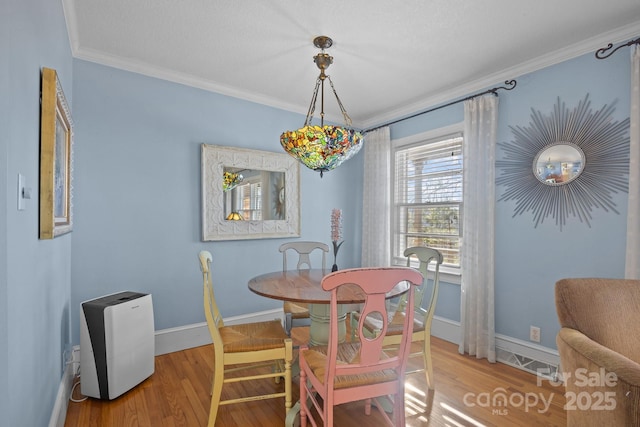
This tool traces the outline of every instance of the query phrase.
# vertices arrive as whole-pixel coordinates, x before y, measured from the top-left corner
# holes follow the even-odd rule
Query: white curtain
[[[464,137],[463,150],[464,166],[463,189],[464,197],[463,220],[463,235],[461,253],[461,338],[459,346],[459,352],[486,359],[490,362],[495,362],[494,270],[495,155],[498,106],[498,98],[492,94],[465,101],[464,108]]]
[[[631,279],[640,279],[640,157],[640,45],[632,45],[631,52],[631,98],[630,121],[630,152],[629,175],[629,188],[627,222],[627,235],[625,277]]]
[[[363,206],[362,255],[362,267],[385,266],[390,265],[390,181],[391,153],[390,131],[388,126],[367,133],[365,137],[364,150],[364,173]]]

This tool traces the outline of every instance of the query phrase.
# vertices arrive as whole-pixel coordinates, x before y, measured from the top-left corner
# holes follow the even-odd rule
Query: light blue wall
[[[78,342],[79,302],[126,288],[153,293],[157,330],[203,321],[197,252],[204,248],[214,254],[214,275],[225,317],[278,307],[279,303],[251,294],[246,287],[247,280],[256,274],[280,268],[279,239],[212,243],[200,241],[200,143],[245,147],[280,152],[279,132],[300,126],[302,116],[71,58],[61,3],[42,0],[5,0],[0,7],[0,74],[0,187],[0,264],[0,426],[45,426],[48,422],[63,368],[62,351]],[[512,219],[513,203],[497,202],[496,261],[496,332],[526,341],[530,324],[542,327],[542,345],[553,348],[557,325],[553,296],[554,281],[567,276],[622,277],[625,240],[626,193],[614,196],[621,215],[596,209],[591,228],[572,218],[562,232],[549,220],[535,229],[529,213]],[[604,61],[597,61],[591,54],[518,78],[518,88],[500,94],[499,142],[513,139],[508,125],[528,125],[531,108],[549,112],[558,95],[571,107],[589,92],[595,108],[618,99],[617,120],[629,116],[629,59],[624,50]],[[73,233],[50,240],[38,240],[39,112],[40,68],[56,68],[73,113],[76,134],[74,204],[75,223]],[[329,241],[331,208],[342,208],[346,243],[340,251],[340,267],[359,266],[363,158],[362,154],[322,178],[312,171],[301,168],[302,239]],[[458,105],[391,126],[393,139],[462,121],[462,107]],[[454,320],[459,320],[459,287],[444,283],[436,314]],[[17,173],[23,173],[34,194],[25,211],[16,211]]]
[[[497,229],[496,234],[496,322],[498,333],[527,340],[531,324],[542,328],[542,345],[555,348],[555,336],[559,328],[554,302],[554,285],[557,280],[567,277],[623,277],[626,239],[627,193],[618,193],[613,196],[620,214],[598,209],[594,210],[590,228],[572,216],[561,232],[550,217],[535,229],[531,213],[513,218],[514,202],[498,202],[496,212]],[[623,120],[630,115],[630,63],[627,48],[606,60],[597,60],[592,53],[519,78],[519,88],[501,98],[500,113],[504,120],[498,132],[498,141],[510,141],[514,138],[506,125],[529,125],[531,107],[549,114],[558,96],[572,108],[589,93],[594,111],[617,100],[614,119]]]
[[[74,62],[74,85],[78,146],[76,150],[76,225],[72,271],[72,317],[81,301],[124,289],[133,289],[154,294],[156,330],[202,321],[199,290],[200,280],[195,255],[201,248],[211,249],[225,317],[277,307],[279,303],[255,296],[246,289],[246,281],[255,274],[279,268],[280,256],[276,249],[282,240],[263,240],[209,243],[200,242],[199,143],[207,143],[279,151],[278,138],[280,131],[298,126],[303,117],[255,104],[78,60]],[[571,217],[562,232],[549,220],[534,229],[530,213],[512,219],[513,203],[496,203],[496,329],[498,333],[528,341],[529,325],[541,327],[543,345],[555,349],[555,335],[558,329],[553,292],[554,283],[562,277],[577,276],[622,277],[625,235],[626,194],[614,195],[621,215],[596,209],[591,228]],[[498,141],[512,141],[510,126],[528,126],[531,108],[548,113],[559,95],[571,108],[589,92],[594,110],[617,99],[616,119],[621,120],[629,116],[629,59],[621,52],[606,61],[599,61],[589,54],[518,78],[516,90],[500,92]],[[359,266],[362,154],[322,179],[308,169],[301,169],[302,211],[302,238],[329,242],[329,215],[332,207],[344,209],[346,242],[341,251],[341,266]],[[464,117],[461,103],[390,127],[393,139],[460,122]],[[459,285],[443,283],[436,314],[456,321],[460,319]],[[78,334],[77,319],[73,317],[75,343]]]
[[[107,67],[80,60],[74,60],[74,98],[76,125],[76,158],[74,253],[72,269],[72,309],[74,342],[78,342],[79,306],[82,301],[122,290],[132,290],[151,293],[154,301],[155,326],[157,330],[203,322],[202,281],[197,255],[201,249],[211,250],[213,257],[213,278],[216,284],[216,296],[225,317],[281,307],[280,302],[255,295],[248,290],[247,283],[252,276],[282,268],[282,257],[277,248],[285,239],[212,242],[201,242],[200,169],[200,143],[257,149],[282,153],[278,138],[283,130],[299,128],[305,120],[302,116],[181,85]],[[330,215],[332,207],[343,209],[345,242],[339,254],[340,267],[357,266],[360,261],[360,238],[362,153],[337,169],[320,175],[301,166],[301,239],[330,242]]]
[[[5,202],[0,204],[0,414],[8,413],[9,390],[7,386],[8,382],[8,363],[9,359],[8,338],[8,273],[7,269],[8,245],[7,239],[8,187],[9,175],[8,164],[8,141],[4,133],[0,133],[0,199]],[[6,24],[8,12],[2,5],[0,19],[0,54],[4,55],[11,51],[11,28]],[[9,94],[11,85],[9,69],[9,61],[1,61],[0,66],[0,94]],[[10,121],[8,114],[11,103],[8,96],[0,96],[0,128],[8,130]]]
[[[4,0],[0,7],[1,43],[0,115],[3,119],[0,135],[0,151],[1,175],[0,196],[4,202],[0,206],[0,346],[0,426],[44,426],[48,424],[63,370],[62,352],[71,344],[69,316],[70,287],[71,236],[67,235],[51,240],[38,240],[38,232],[40,81],[40,71],[43,66],[56,69],[67,99],[73,111],[72,88],[72,61],[61,2],[42,0]],[[31,187],[33,196],[24,211],[17,211],[17,173],[25,174],[27,186]]]
[[[590,227],[573,217],[569,218],[566,226],[561,232],[551,217],[535,229],[531,212],[513,218],[514,202],[496,202],[496,280],[495,289],[496,333],[528,341],[530,324],[541,328],[541,345],[556,349],[555,337],[559,328],[555,310],[554,287],[556,281],[565,277],[623,277],[624,271],[627,193],[613,194],[620,215],[597,208],[594,212]],[[624,50],[605,60],[597,60],[591,53],[527,75],[517,76],[518,85],[513,91],[500,91],[498,141],[507,142],[514,140],[509,126],[528,126],[532,107],[546,115],[550,114],[558,96],[571,109],[589,93],[593,111],[618,100],[614,119],[621,120],[629,117],[630,67],[628,50]],[[391,126],[392,139],[399,138],[463,121],[462,103]],[[459,287],[444,283],[435,314],[459,321]],[[497,187],[497,196],[502,195],[503,187]],[[503,152],[498,147],[497,156],[502,159]]]

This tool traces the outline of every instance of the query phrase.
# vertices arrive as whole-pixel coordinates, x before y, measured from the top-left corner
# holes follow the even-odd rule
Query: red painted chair
[[[328,275],[321,281],[323,289],[331,292],[329,343],[325,346],[301,347],[299,356],[300,368],[300,400],[301,406],[300,419],[302,427],[306,427],[308,421],[315,427],[316,423],[310,412],[310,406],[314,407],[326,427],[333,427],[333,413],[335,405],[366,399],[365,414],[370,415],[372,400],[376,401],[376,407],[390,426],[405,426],[404,401],[404,379],[410,347],[414,308],[414,287],[423,283],[423,275],[415,269],[406,267],[343,269]],[[361,319],[374,316],[383,318],[382,334],[376,337],[338,344],[338,293],[341,286],[355,286],[360,288],[366,299],[361,312]],[[408,281],[411,285],[407,294],[407,310],[401,342],[396,355],[388,355],[383,351],[384,339],[388,324],[388,315],[385,302],[387,293],[401,281]],[[384,397],[392,397],[394,422],[386,413],[378,399]],[[356,336],[363,337],[364,319],[357,324],[360,331]]]

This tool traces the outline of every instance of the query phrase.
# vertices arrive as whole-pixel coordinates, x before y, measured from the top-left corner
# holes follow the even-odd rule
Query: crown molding
[[[501,71],[440,92],[419,101],[364,120],[354,120],[353,127],[363,129],[370,128],[414,114],[488,88],[506,80],[511,80],[528,73],[548,67],[596,50],[610,43],[615,44],[635,38],[640,34],[640,21],[581,41],[569,46],[549,53]],[[307,112],[306,108],[270,97],[209,81],[192,75],[158,67],[130,58],[123,58],[80,47],[76,13],[73,0],[62,0],[63,8],[73,57],[79,59],[143,75],[173,82],[263,105],[305,116]],[[327,114],[326,121],[338,123],[342,122],[342,117]]]
[[[609,43],[615,44],[636,38],[640,33],[640,21],[631,25],[624,26],[612,31],[606,32],[558,50],[549,53],[501,71],[459,86],[454,89],[441,92],[425,99],[362,122],[362,128],[370,128],[408,116],[420,111],[424,111],[455,99],[465,97],[475,92],[479,92],[506,80],[516,79],[520,76],[566,61],[591,52],[595,54],[596,50],[605,46]]]

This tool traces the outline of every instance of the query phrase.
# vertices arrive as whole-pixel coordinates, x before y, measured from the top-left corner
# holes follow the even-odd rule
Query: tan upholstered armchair
[[[556,307],[561,328],[556,339],[560,356],[561,368],[565,380],[567,403],[567,426],[640,426],[640,280],[583,278],[585,279],[563,279],[557,282],[555,287]]]

